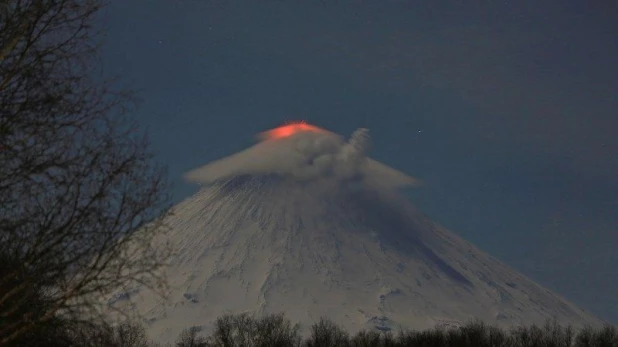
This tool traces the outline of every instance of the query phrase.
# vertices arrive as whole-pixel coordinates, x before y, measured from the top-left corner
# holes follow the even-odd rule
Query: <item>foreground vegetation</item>
[[[32,346],[29,339],[46,329],[62,324],[77,327],[87,312],[91,317],[97,313],[98,297],[105,297],[123,287],[139,282],[161,293],[166,283],[156,272],[168,259],[167,249],[152,247],[154,237],[165,230],[159,217],[165,214],[169,205],[168,186],[163,168],[155,162],[147,139],[130,112],[135,105],[132,92],[121,87],[119,81],[104,71],[99,63],[104,32],[98,28],[106,0],[0,0],[0,345]]]
[[[608,325],[596,329],[589,327],[576,331],[568,326],[562,326],[553,321],[549,321],[542,326],[531,325],[507,329],[502,329],[487,325],[479,321],[470,322],[460,327],[438,328],[421,331],[413,331],[385,332],[376,330],[359,332],[353,335],[347,332],[327,318],[323,318],[302,332],[299,325],[293,324],[281,314],[255,318],[244,314],[223,316],[217,320],[212,330],[206,333],[198,327],[190,327],[181,332],[174,344],[165,344],[148,340],[144,326],[134,323],[125,323],[115,326],[89,326],[85,325],[78,329],[73,329],[58,322],[41,329],[36,330],[37,334],[29,336],[15,342],[14,346],[80,346],[105,347],[211,347],[285,347],[289,346],[322,347],[338,346],[361,347],[386,347],[407,346],[430,347],[493,347],[509,346],[542,347],[546,346],[557,347],[618,347],[618,328]]]

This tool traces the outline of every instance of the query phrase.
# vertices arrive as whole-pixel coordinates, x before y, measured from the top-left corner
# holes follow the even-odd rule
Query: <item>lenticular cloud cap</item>
[[[301,180],[311,180],[328,178],[343,179],[360,177],[368,182],[392,188],[417,185],[419,181],[414,178],[386,165],[367,157],[370,146],[370,138],[368,129],[357,129],[347,143],[343,137],[327,130],[305,123],[293,123],[260,133],[258,137],[261,141],[257,144],[243,151],[215,161],[185,174],[185,179],[191,182],[205,184],[244,175],[275,174]]]

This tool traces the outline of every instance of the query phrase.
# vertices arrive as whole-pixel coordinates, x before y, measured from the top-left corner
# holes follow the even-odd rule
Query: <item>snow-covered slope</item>
[[[364,156],[363,146],[356,145],[356,162],[352,167],[349,152],[346,166],[354,170],[334,170],[333,162],[319,169],[313,168],[312,175],[299,174],[287,158],[292,154],[284,150],[301,138],[314,145],[326,136],[337,144],[332,148],[314,152],[306,162],[295,157],[295,165],[313,165],[325,152],[341,161],[341,152],[354,141],[347,143],[331,134],[310,133],[294,135],[285,146],[265,142],[224,164],[197,170],[193,177],[208,182],[198,193],[176,206],[170,221],[171,231],[167,236],[178,252],[165,272],[171,287],[169,298],[162,299],[147,291],[133,290],[129,298],[145,319],[151,336],[169,342],[184,328],[191,326],[209,326],[217,316],[227,313],[285,313],[288,318],[305,326],[326,315],[352,332],[364,328],[393,329],[402,328],[429,328],[441,323],[464,322],[474,318],[501,325],[529,324],[555,317],[561,322],[578,325],[599,323],[598,319],[521,275],[454,234],[430,221],[393,189],[405,182],[412,184],[415,180]],[[113,305],[121,306],[128,303],[118,300]]]

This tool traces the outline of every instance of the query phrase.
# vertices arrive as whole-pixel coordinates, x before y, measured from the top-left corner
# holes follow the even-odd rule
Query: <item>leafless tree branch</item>
[[[167,250],[153,247],[152,239],[166,228],[159,218],[168,208],[167,185],[163,168],[154,165],[148,142],[128,116],[134,101],[129,92],[114,89],[113,80],[103,78],[96,64],[100,47],[99,35],[93,24],[94,16],[104,4],[97,0],[0,0],[0,346],[14,340],[40,322],[62,315],[76,320],[88,311],[96,311],[94,298],[106,295],[118,288],[136,283],[150,284],[153,288],[162,283],[156,272],[166,260]],[[45,310],[33,309],[29,303],[33,296],[43,295]]]

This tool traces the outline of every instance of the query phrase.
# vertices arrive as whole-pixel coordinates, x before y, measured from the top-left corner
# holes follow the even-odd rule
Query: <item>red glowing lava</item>
[[[308,124],[304,122],[299,122],[295,123],[291,123],[287,124],[281,126],[261,133],[258,137],[264,140],[275,140],[291,136],[298,133],[303,132],[316,132],[321,133],[326,132],[326,130],[313,125]]]

